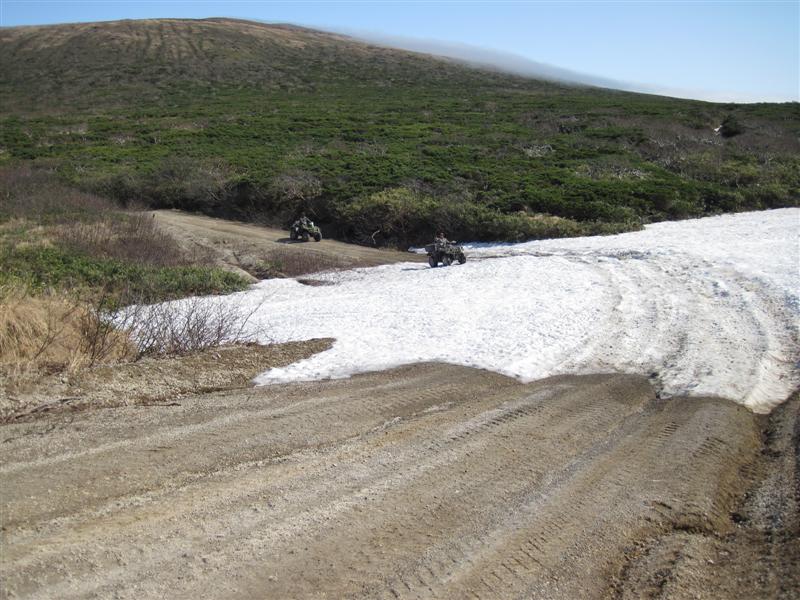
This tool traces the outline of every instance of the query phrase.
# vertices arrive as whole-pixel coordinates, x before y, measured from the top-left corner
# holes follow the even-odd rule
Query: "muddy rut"
[[[184,398],[175,406],[89,411],[0,428],[3,537],[2,584],[9,598],[588,598],[663,597],[664,589],[685,590],[667,597],[718,597],[713,583],[748,568],[735,560],[752,540],[741,537],[744,492],[764,480],[762,428],[759,419],[737,404],[717,399],[657,399],[646,378],[618,375],[554,378],[526,385],[490,372],[430,363],[334,381],[261,388]],[[796,401],[783,426],[782,444],[796,435]],[[749,590],[775,598],[755,577]],[[713,570],[723,555],[729,557],[729,570]],[[794,519],[794,506],[775,509]],[[796,463],[784,465],[791,478]]]

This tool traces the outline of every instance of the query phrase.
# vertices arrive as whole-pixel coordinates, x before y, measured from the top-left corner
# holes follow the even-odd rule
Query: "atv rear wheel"
[[[437,267],[438,263],[436,259],[433,255],[429,255],[428,260],[430,267],[434,268]]]

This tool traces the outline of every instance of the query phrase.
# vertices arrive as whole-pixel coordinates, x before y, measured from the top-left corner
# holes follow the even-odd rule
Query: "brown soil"
[[[188,355],[168,358],[145,358],[140,361],[81,369],[71,373],[61,373],[41,378],[15,394],[0,395],[0,423],[17,422],[39,418],[45,413],[81,410],[89,408],[108,408],[118,406],[177,402],[182,396],[226,389],[247,387],[255,376],[268,369],[287,365],[328,349],[332,342],[329,338],[264,346],[255,344],[222,346]]]
[[[525,385],[494,373],[427,363],[342,380],[224,391],[183,397],[177,405],[53,414],[0,428],[3,550],[0,565],[0,596],[39,598],[364,598],[792,598],[798,596],[798,396],[766,418],[755,416],[737,404],[717,399],[658,399],[646,379],[620,375],[553,378]]]

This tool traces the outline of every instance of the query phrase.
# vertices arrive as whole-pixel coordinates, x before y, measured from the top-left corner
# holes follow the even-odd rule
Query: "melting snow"
[[[207,301],[260,306],[251,323],[263,332],[264,341],[286,341],[329,336],[337,340],[330,350],[295,364],[265,372],[255,380],[261,384],[340,377],[422,361],[440,361],[488,369],[527,381],[557,374],[620,371],[656,376],[665,394],[714,395],[732,399],[760,412],[767,412],[800,384],[798,330],[800,319],[800,209],[785,209],[649,225],[644,231],[613,236],[542,241],[511,245],[467,245],[468,263],[434,270],[423,264],[407,263],[315,276],[335,285],[312,287],[290,280],[265,280],[246,292]]]

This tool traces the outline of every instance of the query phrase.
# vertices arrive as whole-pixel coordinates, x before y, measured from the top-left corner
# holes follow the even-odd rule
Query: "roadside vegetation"
[[[797,205],[800,197],[800,107],[797,103],[740,105],[710,103],[555,84],[473,68],[423,55],[368,46],[348,39],[307,30],[225,20],[108,23],[6,31],[0,38],[0,56],[10,67],[0,93],[10,110],[0,120],[0,162],[47,161],[62,179],[106,198],[284,226],[303,209],[325,228],[326,236],[372,245],[408,246],[428,241],[436,229],[445,229],[452,238],[476,240],[517,240],[627,231],[652,221]],[[69,48],[81,49],[78,62],[66,63],[60,58]],[[114,55],[101,52],[98,40],[122,50]],[[58,42],[61,53],[50,52],[49,42]]]
[[[166,305],[150,308],[151,303],[191,296],[226,293],[243,289],[249,283],[239,276],[205,264],[203,256],[187,256],[174,241],[157,229],[148,213],[121,210],[112,201],[67,187],[52,173],[43,169],[0,167],[0,384],[3,393],[17,393],[43,377],[76,372],[95,365],[137,360],[145,356],[175,356],[227,343],[247,341],[241,331],[249,316],[212,310],[193,300],[177,309]]]
[[[64,184],[47,169],[0,167],[0,242],[0,285],[22,287],[38,292],[56,288],[93,296],[100,293],[121,302],[132,297],[141,302],[153,302],[193,295],[227,293],[245,288],[246,282],[234,274],[205,265],[202,256],[187,256],[173,239],[161,232],[147,213],[121,210],[115,202],[92,194],[78,191]]]

